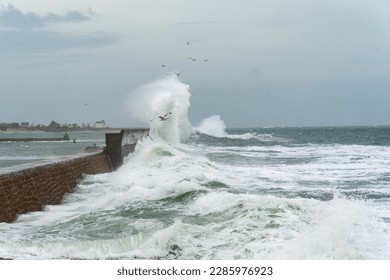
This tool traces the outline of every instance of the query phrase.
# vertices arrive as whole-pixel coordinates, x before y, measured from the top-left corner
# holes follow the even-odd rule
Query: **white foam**
[[[362,201],[345,199],[336,195],[333,200],[327,202],[309,201],[302,205],[305,209],[302,216],[304,223],[295,239],[288,240],[270,255],[271,258],[296,259],[383,259],[389,257],[388,248],[385,244],[390,244],[390,239],[388,235],[383,232],[383,224],[378,221],[377,213],[373,209],[367,202]]]
[[[195,128],[195,130],[204,134],[210,135],[216,137],[226,137],[228,133],[224,132],[226,127],[224,122],[219,115],[213,115],[201,121],[199,125]]]
[[[129,96],[124,109],[131,117],[137,120],[151,129],[151,135],[162,138],[166,141],[173,143],[186,142],[191,135],[192,129],[187,116],[190,103],[190,97],[189,86],[180,82],[176,75],[169,75],[165,77],[140,87],[132,92]],[[167,114],[168,119],[165,121],[160,121],[159,116],[163,116]]]
[[[336,156],[344,157],[343,148],[326,151],[317,150],[320,155],[317,163],[284,165],[248,166],[212,162],[204,156],[211,150],[222,152],[221,147],[210,147],[206,150],[196,146],[180,144],[172,145],[160,139],[147,138],[137,144],[135,152],[128,157],[125,163],[117,172],[87,177],[75,192],[65,198],[65,204],[47,207],[46,211],[24,215],[14,224],[1,224],[0,253],[2,257],[23,258],[170,258],[170,246],[176,244],[182,249],[177,257],[187,259],[360,259],[390,258],[386,230],[390,230],[379,220],[386,211],[366,201],[346,199],[336,193],[331,200],[324,200],[286,197],[280,192],[265,194],[266,190],[279,189],[291,192],[310,190],[309,186],[300,184],[301,180],[316,182],[323,180],[344,180],[342,174],[334,173],[336,168],[329,170],[324,169],[332,161],[338,162],[338,168],[348,168],[349,163]],[[293,148],[273,146],[279,153],[269,155],[292,157],[312,155],[316,149],[301,148],[294,152]],[[161,200],[187,193],[192,191],[200,192],[187,202],[161,205]],[[168,219],[142,215],[142,210],[152,206],[156,207],[156,215],[161,211],[173,212]],[[387,154],[387,149],[371,158],[363,158],[374,164],[381,164],[381,158]],[[137,209],[137,216],[122,217],[119,213],[129,207]],[[263,151],[263,147],[249,147],[243,151],[235,150],[236,154]],[[122,227],[119,233],[112,231],[110,237],[104,233],[111,227]],[[316,187],[312,190],[331,192],[330,186]],[[223,183],[222,187],[213,187],[207,184],[213,181]],[[364,147],[343,147],[348,150],[365,151]]]
[[[131,96],[131,104],[127,106],[133,114],[151,128],[150,137],[138,142],[134,152],[127,157],[124,163],[116,172],[85,177],[72,194],[67,195],[61,205],[46,206],[45,211],[23,215],[13,224],[0,224],[0,256],[19,259],[38,258],[158,258],[209,259],[390,259],[390,224],[383,220],[388,217],[387,202],[381,203],[340,195],[347,192],[351,181],[356,180],[353,191],[377,192],[386,197],[389,187],[385,180],[371,186],[369,182],[388,176],[388,163],[390,159],[390,147],[348,145],[262,146],[225,147],[202,144],[182,144],[190,136],[191,128],[187,116],[189,105],[189,87],[178,80],[176,76],[169,76],[137,89]],[[235,135],[225,133],[225,125],[220,116],[212,116],[197,126],[197,131],[216,137],[268,141],[281,140],[271,135],[251,132]],[[173,111],[167,121],[159,121],[154,117]],[[171,254],[172,248],[182,248]]]

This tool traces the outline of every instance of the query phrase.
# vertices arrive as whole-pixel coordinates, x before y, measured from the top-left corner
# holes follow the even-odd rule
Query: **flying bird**
[[[172,112],[168,112],[170,113],[167,113],[163,116],[158,116],[160,119],[160,121],[165,121],[169,119],[168,115],[172,114]]]
[[[187,45],[191,45],[190,44],[187,40]]]
[[[203,61],[206,62],[208,61],[208,58],[207,58]]]
[[[158,117],[160,120],[161,121],[165,121],[169,119],[169,115],[173,114],[171,113],[173,112],[168,112],[170,113],[167,113],[163,116],[158,116]],[[154,118],[151,120],[149,121],[152,121],[157,118],[156,116],[155,118]]]
[[[161,65],[161,67],[168,67],[165,65]]]
[[[181,73],[179,72],[172,72],[174,73],[170,72],[167,72],[166,75],[173,75],[174,74],[178,77],[179,77]]]

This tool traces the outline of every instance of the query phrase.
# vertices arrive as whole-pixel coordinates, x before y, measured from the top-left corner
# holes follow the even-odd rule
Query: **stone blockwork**
[[[13,222],[18,215],[32,211],[41,211],[44,205],[60,203],[65,193],[72,192],[78,181],[82,178],[83,174],[96,174],[109,172],[111,171],[109,159],[106,154],[100,153],[84,156],[44,165],[39,166],[15,172],[0,175],[0,222]]]

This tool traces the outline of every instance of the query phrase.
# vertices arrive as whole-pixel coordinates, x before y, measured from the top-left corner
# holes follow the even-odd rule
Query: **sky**
[[[139,87],[162,77],[169,71],[180,71],[180,81],[190,86],[191,98],[189,120],[195,126],[203,119],[218,114],[228,127],[324,126],[357,125],[390,125],[390,0],[183,0],[114,0],[110,1],[92,0],[24,0],[6,1],[0,0],[0,122],[17,122],[28,121],[35,124],[48,124],[53,120],[62,123],[92,123],[103,119],[110,127],[131,127],[137,125],[122,109],[130,93]],[[189,57],[198,59],[193,62]]]

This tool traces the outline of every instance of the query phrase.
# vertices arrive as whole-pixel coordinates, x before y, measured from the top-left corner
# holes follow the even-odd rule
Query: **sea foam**
[[[145,126],[150,127],[150,134],[154,137],[160,137],[166,141],[172,143],[178,143],[187,141],[191,135],[192,129],[191,125],[188,119],[188,111],[190,104],[190,98],[189,85],[182,83],[176,75],[167,75],[167,76],[142,86],[133,91],[125,104],[125,110],[130,116],[138,121]],[[168,119],[164,121],[160,120],[159,116],[164,116],[167,115]]]

